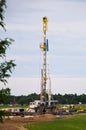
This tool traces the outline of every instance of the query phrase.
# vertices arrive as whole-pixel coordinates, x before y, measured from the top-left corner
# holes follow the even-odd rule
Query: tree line
[[[76,95],[78,94],[63,94],[65,95],[59,94],[53,94],[52,96],[52,100],[57,100],[58,104],[80,104],[78,103],[86,104],[86,94]],[[7,98],[6,102],[3,103],[5,104],[9,104],[14,105],[18,104],[23,105],[28,105],[29,103],[34,101],[35,100],[40,100],[40,94],[34,93],[28,95],[27,96],[23,95],[19,96],[15,96],[9,95]]]

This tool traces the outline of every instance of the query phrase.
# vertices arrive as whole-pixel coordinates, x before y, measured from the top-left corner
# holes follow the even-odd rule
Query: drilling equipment
[[[45,15],[45,18],[44,16],[42,20],[43,24],[43,41],[40,45],[40,47],[42,51],[42,58],[43,56],[42,60],[43,59],[42,63],[41,74],[41,87],[40,100],[41,104],[44,103],[46,105],[50,105],[51,96],[51,80],[49,74],[47,74],[48,69],[47,68],[47,52],[49,51],[48,40],[46,36],[46,33],[48,29],[48,19]],[[49,85],[47,89],[47,83]],[[48,83],[49,81],[50,83]]]

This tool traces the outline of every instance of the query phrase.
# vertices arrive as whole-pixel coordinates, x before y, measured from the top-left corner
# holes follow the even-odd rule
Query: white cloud
[[[16,55],[10,55],[6,58],[9,60],[10,59],[14,59],[18,62],[21,62],[23,63],[26,62],[24,63],[29,62],[33,62],[33,58],[35,60],[39,59],[39,56],[32,54],[34,55],[18,55],[14,54]]]
[[[69,77],[62,77],[58,78],[60,77],[54,77],[56,78],[52,78],[52,91],[55,93],[63,93],[61,94],[70,93],[75,93],[79,94],[86,93],[86,87],[85,86],[86,82],[86,78],[71,77],[67,78]]]
[[[38,29],[38,27],[34,25],[28,25],[24,24],[12,23],[8,23],[6,28],[8,29],[6,30],[19,31],[30,31],[31,32],[39,30]]]
[[[56,37],[54,36],[69,38],[75,38],[86,37],[85,35],[86,33],[86,22],[52,22],[50,21],[48,28],[49,28],[48,31],[48,36],[52,36]],[[20,24],[14,23],[16,24],[9,23],[7,26],[7,30],[10,31],[17,31],[17,33],[22,31],[25,32],[30,33],[31,36],[32,34],[32,33],[34,34],[34,32],[41,32],[41,23],[40,25],[38,24],[32,23],[31,25],[27,24],[29,25],[24,24]],[[34,36],[36,35],[34,35],[32,35]],[[25,37],[24,35],[23,37]],[[37,37],[33,37],[35,38]]]
[[[12,19],[12,23],[8,23],[7,25],[9,30],[10,29],[23,31],[38,31],[40,29],[41,25],[41,21],[40,19],[46,14],[49,19],[49,30],[52,31],[56,31],[60,33],[61,31],[61,33],[66,31],[67,34],[67,36],[70,31],[76,31],[80,33],[81,32],[85,31],[86,29],[86,19],[85,15],[86,9],[86,3],[84,2],[66,1],[63,0],[59,1],[51,1],[47,0],[46,2],[37,0],[38,1],[31,0],[33,1],[29,1],[25,0],[27,1],[21,1],[20,5],[21,5],[19,9],[16,5],[15,8],[11,9],[11,12],[13,9],[15,12],[13,14],[13,16],[10,16],[12,14],[10,11],[10,15],[9,14],[10,19],[11,21]],[[16,1],[13,3],[18,4],[19,4],[19,1]],[[7,4],[10,4],[11,0],[10,2]],[[15,9],[17,8],[18,10],[18,11]],[[10,8],[9,5],[8,7]],[[27,22],[27,26],[26,24]],[[67,32],[68,30],[68,34]]]
[[[53,77],[55,76],[51,76],[51,83],[52,93],[55,94],[53,93],[59,94],[57,93],[64,94],[70,94],[75,93],[79,94],[86,93],[86,78],[76,77],[70,77],[60,76],[62,77],[57,76]],[[14,77],[16,78],[12,77],[10,78],[8,83],[7,86],[4,86],[2,83],[0,86],[0,90],[3,86],[4,88],[9,87],[11,90],[12,95],[28,95],[28,94],[36,92],[36,93],[40,93],[40,77],[36,76],[38,77],[27,77],[29,78],[21,77]]]
[[[59,36],[64,36],[65,38],[70,36],[74,37],[81,36],[85,36],[86,32],[86,22],[55,22],[51,23],[50,21],[49,26],[49,30],[54,36],[58,35],[57,36],[61,35]]]
[[[86,13],[85,15],[86,9],[86,2],[77,1],[71,0],[57,0],[51,1],[47,0],[42,1],[38,0],[28,0],[21,0],[21,2],[17,0],[13,1],[12,0],[8,0],[8,8],[6,13],[7,29],[7,35],[10,36],[10,34],[14,40],[15,38],[15,42],[12,48],[12,50],[9,50],[9,58],[13,57],[17,62],[18,64],[18,69],[14,71],[21,72],[21,76],[26,75],[25,71],[21,71],[22,66],[31,66],[33,64],[35,72],[32,73],[36,73],[39,68],[39,62],[41,63],[40,57],[41,57],[39,46],[39,42],[42,36],[42,38],[41,42],[43,39],[43,35],[41,31],[42,25],[42,17],[46,15],[47,16],[49,20],[48,25],[48,31],[47,36],[49,36],[49,46],[50,44],[49,51],[49,62],[52,67],[56,70],[57,70],[58,65],[62,67],[59,67],[59,72],[61,72],[62,72],[62,68],[66,69],[65,74],[69,74],[69,72],[71,76],[71,73],[75,75],[75,69],[79,66],[78,70],[76,71],[77,75],[81,73],[78,72],[84,71],[82,72],[85,76],[86,75],[84,69],[86,59],[85,44],[86,38],[85,33],[86,35]],[[70,64],[70,70],[66,71],[69,67]],[[16,6],[17,4],[18,6],[20,2],[20,7]],[[54,71],[55,74],[59,73],[58,72]]]
[[[40,90],[39,85],[40,83],[39,78],[36,78],[32,77],[34,78],[30,77],[32,78],[18,77],[13,77],[15,78],[10,78],[8,83],[7,86],[5,86],[2,84],[1,83],[0,90],[2,87],[6,88],[4,87],[9,87],[11,89],[11,93],[14,95],[25,95],[35,92],[39,92]]]

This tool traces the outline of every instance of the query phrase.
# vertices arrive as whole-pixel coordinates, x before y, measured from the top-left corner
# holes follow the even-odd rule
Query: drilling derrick
[[[41,103],[45,103],[45,105],[48,101],[48,99],[51,100],[48,98],[50,93],[48,90],[49,94],[48,95],[46,87],[48,78],[47,71],[47,58],[48,44],[48,39],[46,39],[46,34],[48,27],[47,28],[48,21],[47,17],[43,17],[42,21],[43,23],[43,41],[40,46],[41,50],[42,50],[43,58],[42,64],[41,75],[41,90],[40,99]]]
[[[48,20],[46,16],[44,18],[43,16],[42,23],[43,29],[42,27],[43,33],[43,40],[41,44],[40,43],[40,48],[42,52],[42,60],[41,75],[41,88],[40,97],[40,101],[36,100],[33,102],[32,101],[29,107],[29,112],[31,112],[32,110],[32,114],[34,109],[34,112],[41,113],[39,114],[48,113],[56,113],[57,108],[56,107],[55,105],[57,104],[57,101],[51,99],[51,80],[49,72],[49,64],[47,62],[47,56],[49,49],[48,44],[48,40],[46,34],[46,33],[48,29],[48,25],[47,27],[48,21]]]

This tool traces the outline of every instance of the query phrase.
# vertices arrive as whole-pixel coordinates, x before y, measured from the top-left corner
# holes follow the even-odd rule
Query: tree
[[[11,39],[7,39],[7,38],[3,40],[0,40],[0,81],[4,83],[5,85],[7,83],[7,79],[12,75],[9,74],[13,72],[12,71],[15,66],[14,60],[7,61],[6,58],[6,51],[9,46],[12,42],[12,40]]]
[[[1,0],[0,3],[0,27],[1,25],[3,29],[4,28],[5,31],[4,22],[3,23],[4,18],[3,14],[4,12],[4,6],[6,9],[6,0]]]
[[[5,103],[7,98],[10,94],[10,90],[11,89],[8,88],[0,90],[0,103]],[[7,115],[8,114],[4,111],[0,110],[0,122],[3,122],[3,116]]]
[[[0,39],[0,81],[4,83],[5,85],[7,83],[7,79],[11,76],[10,73],[12,73],[12,70],[15,66],[15,64],[13,60],[7,61],[6,58],[6,52],[7,48],[11,45],[9,44],[12,44],[13,40],[9,38],[6,38],[3,40]],[[0,25],[6,32],[4,21],[3,23],[4,18],[3,14],[4,12],[4,8],[6,8],[6,0],[1,0],[0,3]]]
[[[6,58],[7,57],[6,52],[7,48],[12,44],[13,40],[9,38],[5,38],[4,40],[0,39],[0,82],[4,83],[6,85],[8,79],[11,75],[12,71],[15,67],[16,65],[14,62],[14,60],[11,60],[7,61]],[[4,11],[7,6],[6,5],[6,0],[0,0],[0,25],[4,30],[5,31],[6,31],[4,21]],[[0,102],[4,102],[6,98],[10,93],[10,89],[8,88],[0,90]],[[0,121],[2,121],[2,117],[5,113],[2,111],[0,111]]]

